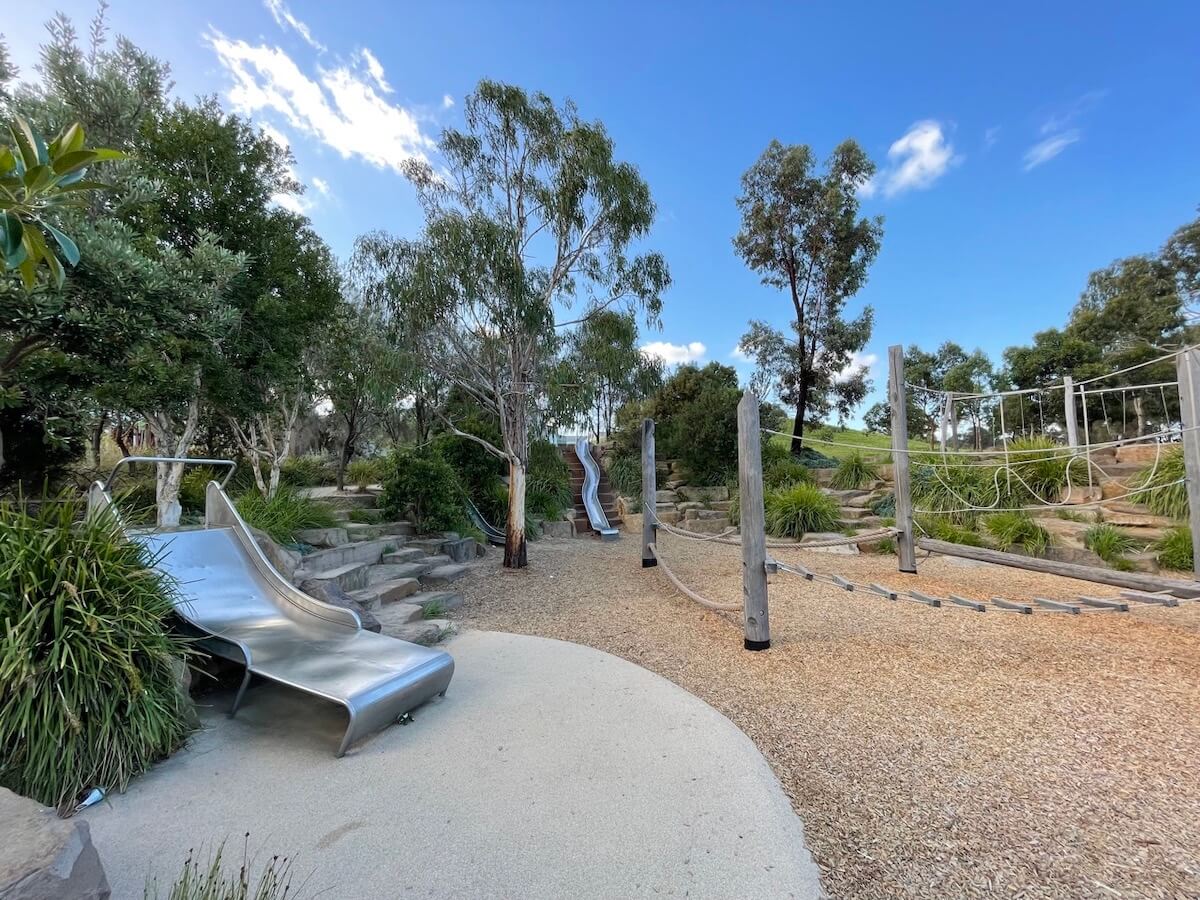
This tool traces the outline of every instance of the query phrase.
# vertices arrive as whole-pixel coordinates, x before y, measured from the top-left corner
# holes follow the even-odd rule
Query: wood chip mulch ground
[[[493,551],[479,574],[461,582],[467,602],[458,614],[464,625],[567,639],[613,653],[669,678],[723,712],[755,741],[776,772],[803,822],[827,892],[834,898],[955,897],[1200,897],[1200,602],[1171,609],[1137,605],[1130,613],[984,613],[888,601],[781,574],[770,577],[771,650],[744,652],[738,615],[709,612],[676,594],[660,570],[640,568],[639,523],[634,517],[616,544],[583,538],[534,541],[528,571],[505,572]],[[936,558],[919,560],[919,576],[899,576],[894,557],[786,550],[774,554],[818,571],[944,596],[1070,599],[1077,595],[1116,596],[1113,589],[1034,573]],[[680,580],[712,600],[740,599],[740,549],[661,535],[660,549]]]

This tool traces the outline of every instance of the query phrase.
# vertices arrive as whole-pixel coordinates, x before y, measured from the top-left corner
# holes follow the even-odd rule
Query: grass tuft
[[[1157,466],[1149,465],[1131,479],[1131,486],[1136,489],[1149,488],[1135,495],[1133,499],[1149,508],[1154,514],[1184,520],[1190,515],[1185,483],[1179,483],[1185,476],[1182,446],[1173,446],[1163,450]]]
[[[1030,514],[1019,512],[999,512],[983,518],[984,529],[992,536],[1000,550],[1008,550],[1015,546],[1021,547],[1028,552],[1037,555],[1043,554],[1050,543],[1050,536],[1046,529],[1034,521]]]
[[[1164,537],[1155,543],[1156,559],[1160,566],[1169,569],[1178,571],[1191,572],[1194,566],[1194,561],[1191,530],[1187,527],[1177,527],[1168,530]]]
[[[296,532],[304,529],[333,527],[337,525],[337,521],[328,505],[304,496],[289,485],[281,485],[274,496],[268,500],[255,490],[250,491],[238,498],[236,504],[238,512],[247,523],[267,533],[276,541],[283,544],[294,543]]]
[[[801,483],[767,494],[765,500],[766,531],[774,536],[798,538],[809,532],[827,532],[836,530],[839,524],[839,507],[835,500],[824,493],[814,485]]]
[[[878,479],[879,470],[877,465],[863,457],[860,452],[855,451],[848,454],[841,459],[833,475],[830,483],[833,488],[841,490],[856,490],[868,483]]]

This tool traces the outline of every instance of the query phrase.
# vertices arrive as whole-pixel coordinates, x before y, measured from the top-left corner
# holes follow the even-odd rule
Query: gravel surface
[[[1129,613],[980,613],[870,597],[782,574],[770,578],[771,650],[744,652],[738,615],[706,611],[676,593],[660,570],[640,568],[639,520],[631,516],[620,542],[551,538],[530,544],[530,569],[505,571],[493,551],[478,574],[459,582],[468,601],[456,615],[468,625],[572,640],[619,655],[673,680],[726,714],[754,740],[776,771],[803,822],[826,889],[835,898],[950,897],[1200,897],[1200,602],[1171,609],[1138,605]],[[1016,599],[1116,595],[1111,588],[1032,573],[941,558],[918,559],[919,576],[900,576],[892,557],[787,550],[774,553],[818,571],[929,593]],[[740,549],[660,535],[660,550],[684,583],[715,601],[740,597]]]

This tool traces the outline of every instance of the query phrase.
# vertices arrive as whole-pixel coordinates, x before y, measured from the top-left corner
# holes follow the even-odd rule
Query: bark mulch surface
[[[460,582],[467,602],[457,616],[467,625],[565,639],[614,653],[669,678],[722,711],[754,740],[776,772],[801,818],[828,893],[835,898],[950,897],[1200,897],[1200,602],[1171,609],[1137,605],[1128,613],[979,613],[851,593],[784,574],[770,577],[771,650],[745,652],[738,615],[710,612],[677,594],[660,570],[640,568],[640,522],[633,516],[619,542],[561,538],[530,543],[528,570],[507,573],[494,551],[478,574]],[[774,555],[822,572],[945,596],[1070,599],[1078,595],[1115,596],[1110,588],[1035,573],[939,558],[918,559],[919,576],[900,576],[894,557],[777,550]],[[659,535],[663,557],[685,584],[714,601],[740,599],[740,549]]]

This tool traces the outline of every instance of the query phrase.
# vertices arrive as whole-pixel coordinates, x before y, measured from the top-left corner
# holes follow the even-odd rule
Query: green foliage
[[[735,370],[714,362],[701,368],[694,365],[680,366],[650,399],[647,412],[655,421],[656,457],[662,459],[678,458],[693,480],[701,484],[722,484],[737,467],[737,406],[741,396]]]
[[[1135,489],[1145,489],[1134,495],[1134,499],[1150,508],[1155,514],[1183,520],[1189,517],[1189,506],[1187,496],[1182,446],[1172,446],[1161,450],[1161,456],[1156,466],[1152,464],[1135,475],[1131,482]]]
[[[1065,521],[1081,523],[1091,521],[1086,515],[1077,511],[1068,509],[1060,509],[1055,511],[1055,517]]]
[[[383,514],[380,510],[355,507],[349,510],[348,517],[349,521],[353,523],[364,524],[377,524],[383,521]]]
[[[111,515],[83,520],[83,501],[67,494],[39,504],[0,502],[0,714],[0,784],[67,813],[80,793],[95,786],[123,790],[131,778],[178,747],[188,731],[189,701],[178,692],[173,668],[189,653],[185,643],[166,628],[176,588],[154,566],[154,559],[144,547],[127,540]]]
[[[364,491],[369,486],[375,483],[380,479],[383,469],[382,459],[373,458],[361,458],[353,461],[347,466],[347,475],[351,483],[355,485],[360,491]]]
[[[997,501],[997,490],[994,467],[969,464],[958,460],[925,462],[916,457],[912,470],[912,490],[915,506],[950,517],[959,524],[974,524],[979,514],[971,510],[959,511],[969,507],[989,508],[1000,505]]]
[[[894,492],[890,491],[872,502],[870,506],[871,512],[875,515],[884,518],[894,518],[895,514],[895,506],[896,500]]]
[[[1026,485],[1020,485],[1014,479],[1013,488],[1020,488],[1022,494],[1032,494],[1031,499],[1035,498],[1056,503],[1060,498],[1062,490],[1068,483],[1069,474],[1076,480],[1082,478],[1086,484],[1087,473],[1083,461],[1077,462],[1068,474],[1068,465],[1071,459],[1064,447],[1045,437],[1016,438],[1010,445],[1011,470],[1016,478],[1022,479]]]
[[[89,193],[106,187],[98,182],[84,180],[89,166],[97,162],[124,158],[124,154],[115,150],[86,148],[84,128],[77,122],[68,126],[47,145],[42,136],[23,118],[17,116],[8,128],[12,142],[0,145],[0,191],[5,196],[0,218],[0,252],[4,257],[6,270],[18,269],[25,291],[31,291],[36,286],[39,266],[45,263],[56,289],[63,286],[65,275],[58,253],[73,267],[80,261],[80,251],[74,240],[57,227],[59,208],[67,206],[82,207]],[[46,242],[51,237],[57,247],[56,252]]]
[[[155,881],[148,882],[144,892],[144,900],[253,900],[281,900],[297,896],[291,892],[291,861],[286,857],[272,856],[256,877],[252,873],[256,862],[249,857],[248,846],[244,847],[242,861],[234,867],[227,866],[224,860],[224,844],[222,844],[207,862],[200,862],[190,850],[181,871],[164,898]]]
[[[627,498],[640,506],[642,497],[642,477],[640,456],[609,456],[606,461],[606,469],[610,482],[618,494]]]
[[[1192,538],[1190,528],[1184,527],[1176,527],[1168,530],[1165,534],[1154,546],[1156,553],[1156,559],[1160,566],[1169,569],[1179,571],[1192,572],[1194,565]]]
[[[335,477],[332,465],[326,457],[314,454],[288,457],[281,465],[281,483],[297,487],[313,487],[331,484]]]
[[[395,450],[386,460],[380,504],[388,520],[399,520],[411,513],[412,519],[419,532],[458,530],[464,518],[464,495],[462,486],[451,465],[434,451]]]
[[[1033,555],[1041,555],[1050,544],[1050,536],[1046,529],[1038,525],[1028,513],[1005,511],[986,516],[983,520],[984,528],[992,537],[1000,549],[1007,550],[1015,546],[1020,546]]]
[[[215,468],[207,466],[199,466],[186,469],[181,480],[179,495],[179,499],[184,510],[192,512],[203,512],[206,505],[206,496],[207,484],[213,480],[221,480],[224,476],[225,470],[218,472]],[[149,505],[153,505],[153,494],[151,494]],[[153,492],[153,482],[149,485]]]
[[[561,518],[563,512],[573,504],[573,494],[570,483],[570,471],[557,446],[545,441],[531,441],[529,449],[529,459],[526,480],[526,510],[528,515],[537,515],[553,520]]]
[[[334,527],[338,522],[328,505],[304,496],[297,489],[282,484],[273,497],[266,500],[259,491],[249,491],[236,499],[236,506],[239,513],[248,524],[265,532],[282,545],[294,543],[297,530]]]
[[[839,520],[839,508],[837,502],[814,485],[801,483],[767,494],[764,499],[766,526],[767,533],[775,536],[799,538],[808,532],[826,532],[836,530]]]
[[[981,547],[985,545],[983,539],[971,526],[961,524],[949,516],[927,516],[918,520],[919,528],[934,539],[963,545]]]
[[[769,466],[764,463],[763,480],[764,491],[775,490],[796,484],[815,484],[815,477],[810,468],[788,454],[785,458],[779,461],[772,461]]]
[[[1131,568],[1131,564],[1124,556],[1137,548],[1137,544],[1128,534],[1111,525],[1105,524],[1098,524],[1089,528],[1084,534],[1084,544],[1104,561],[1115,568],[1122,569]]]
[[[882,555],[896,555],[897,551],[897,544],[893,537],[884,537],[875,544],[875,553]]]
[[[422,618],[425,619],[439,618],[445,615],[446,610],[443,604],[438,600],[434,599],[425,604],[422,608]]]
[[[878,466],[865,458],[857,451],[842,458],[831,480],[831,486],[836,489],[845,490],[855,490],[870,482],[877,480],[879,476]]]

